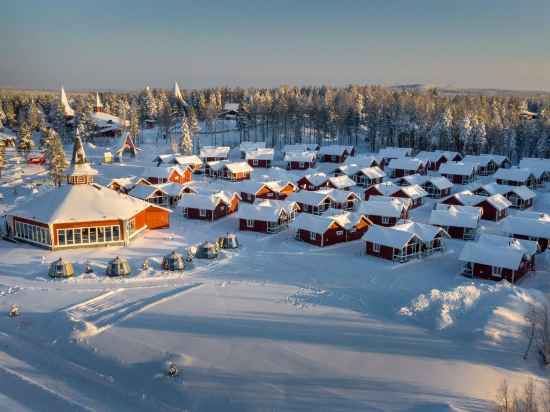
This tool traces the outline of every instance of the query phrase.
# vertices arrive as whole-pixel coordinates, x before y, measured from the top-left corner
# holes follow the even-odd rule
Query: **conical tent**
[[[220,248],[225,249],[234,249],[239,247],[239,243],[236,235],[232,233],[227,233],[226,235],[219,238],[218,240],[218,244]]]
[[[217,244],[206,241],[199,245],[197,249],[196,256],[198,258],[211,259],[216,258],[219,254],[219,247]]]
[[[74,270],[71,262],[67,261],[62,258],[60,258],[50,264],[49,271],[49,276],[53,278],[66,278],[70,277],[74,275]]]
[[[162,263],[162,269],[169,271],[183,271],[185,267],[184,257],[180,254],[174,250],[169,254],[164,257]]]
[[[125,258],[121,258],[117,256],[116,258],[109,262],[106,271],[106,276],[126,276],[130,274],[132,269],[127,259]]]

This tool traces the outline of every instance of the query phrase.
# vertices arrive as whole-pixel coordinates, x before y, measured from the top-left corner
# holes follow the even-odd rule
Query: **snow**
[[[266,222],[278,222],[281,215],[286,209],[282,206],[277,206],[270,204],[261,203],[256,205],[246,204],[243,203],[239,206],[239,210],[237,212],[237,218],[241,219],[252,220],[256,220]]]
[[[405,206],[399,199],[384,201],[377,200],[375,196],[372,200],[367,201],[369,202],[363,203],[358,210],[368,216],[373,215],[373,216],[392,217],[399,218],[402,214]]]
[[[414,158],[399,158],[397,159],[391,159],[387,167],[390,169],[397,170],[417,171],[421,167],[426,167],[426,161]]]
[[[178,207],[183,208],[190,208],[206,210],[214,210],[221,201],[226,204],[230,204],[233,197],[238,195],[235,193],[230,193],[221,191],[216,193],[210,194],[197,194],[193,195],[185,196],[178,202]]]
[[[284,161],[287,162],[311,162],[316,159],[316,155],[314,152],[308,151],[287,151],[284,156]]]
[[[9,213],[13,215],[48,224],[61,223],[128,219],[150,206],[151,204],[130,196],[119,193],[111,189],[97,185],[64,185],[54,190],[49,191],[38,197],[18,206]]]
[[[274,149],[268,148],[261,148],[253,150],[249,151],[246,151],[245,158],[247,160],[273,160],[274,158]]]
[[[227,158],[231,149],[230,147],[226,146],[217,147],[213,146],[204,146],[200,148],[200,153],[199,157],[202,159],[209,158]]]
[[[454,227],[459,227],[475,229],[478,226],[481,214],[480,212],[476,213],[469,213],[451,205],[448,209],[440,209],[432,210],[429,221],[430,224],[447,227],[449,226]]]
[[[319,155],[322,156],[332,156],[336,155],[337,156],[341,156],[345,153],[349,153],[353,150],[353,146],[335,145],[325,145],[327,146],[322,146],[319,150]]]
[[[440,166],[439,171],[441,174],[450,175],[466,176],[470,176],[475,173],[477,167],[477,163],[459,162],[454,162],[451,161],[444,163]]]
[[[505,237],[491,236],[481,236],[476,242],[466,242],[460,254],[459,261],[477,263],[495,267],[500,267],[514,270],[518,269],[525,255],[530,255],[533,247],[532,243],[537,243],[527,241],[523,244],[517,240]]]
[[[406,230],[401,230],[395,227],[385,227],[376,225],[372,225],[362,238],[363,241],[390,247],[398,249],[402,249],[411,239],[415,238],[415,234]]]
[[[509,216],[503,219],[500,224],[499,227],[501,231],[510,235],[522,235],[544,239],[550,239],[550,222],[545,220],[522,217],[522,215],[518,215],[514,216]]]
[[[79,249],[51,252],[21,243],[0,242],[0,311],[6,312],[13,302],[23,311],[19,318],[0,317],[0,403],[4,410],[224,410],[280,410],[487,411],[502,379],[519,388],[530,376],[540,381],[546,377],[534,354],[522,359],[527,344],[525,315],[531,304],[543,302],[550,288],[547,252],[537,255],[537,271],[514,285],[460,277],[462,264],[457,258],[466,242],[446,239],[446,251],[400,265],[365,255],[363,241],[354,241],[323,248],[296,241],[291,230],[272,235],[238,232],[241,249],[222,251],[221,257],[210,261],[194,259],[183,273],[164,272],[160,266],[163,256],[175,249],[182,253],[188,248],[238,229],[236,214],[212,223],[184,219],[179,210],[171,215],[171,228],[143,233],[127,247]],[[145,142],[137,157],[124,164],[96,165],[102,179],[139,176],[158,154],[169,151],[168,144],[155,142],[156,129],[144,132]],[[8,166],[0,181],[0,191],[4,196],[0,208],[17,207],[25,201],[37,201],[39,197],[13,179],[15,150],[7,149]],[[52,280],[47,277],[48,264],[61,256],[73,262],[76,274],[72,279]],[[107,263],[116,256],[126,257],[135,271],[127,278],[108,278],[103,275]],[[204,194],[230,189],[231,183],[195,175],[192,187]],[[296,180],[304,174],[275,168],[254,177],[260,180]],[[550,197],[545,187],[538,190],[533,210],[538,214],[550,212]],[[411,220],[426,224],[435,201],[428,198],[425,205],[411,211]],[[19,164],[23,179],[43,173],[42,167]],[[169,362],[175,364],[180,372],[174,379],[164,375]],[[498,230],[500,225],[486,222],[481,234]],[[83,274],[87,260],[94,269],[94,274]],[[145,257],[151,268],[140,270]],[[78,208],[92,207],[79,201]],[[317,170],[328,171],[323,164]]]
[[[528,169],[514,168],[504,169],[506,168],[499,168],[494,175],[494,179],[500,179],[510,181],[523,182],[527,182],[530,176],[533,176],[532,172]]]
[[[378,155],[379,156],[383,158],[389,159],[393,158],[397,159],[399,158],[403,158],[407,156],[411,156],[412,152],[412,148],[391,147],[387,147],[379,150]]]
[[[340,175],[342,176],[330,177],[328,178],[328,182],[337,189],[346,189],[350,188],[355,185],[355,183],[352,179],[345,175]]]

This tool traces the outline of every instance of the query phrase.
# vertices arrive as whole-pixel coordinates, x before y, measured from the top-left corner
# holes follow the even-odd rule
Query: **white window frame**
[[[304,168],[305,165],[304,162],[299,162],[299,168]]]
[[[493,266],[492,268],[493,276],[500,277],[502,277],[503,268],[501,267],[497,267]]]
[[[317,240],[317,234],[313,232],[310,232],[310,240]]]
[[[249,228],[253,228],[254,226],[255,221],[250,219],[246,219],[246,227]]]
[[[258,160],[257,159],[253,159],[252,163],[253,161],[253,166],[258,166]]]
[[[207,215],[207,210],[205,209],[199,209],[199,216],[202,217],[206,217]]]
[[[338,230],[337,232],[336,230],[336,235],[338,236],[342,236],[344,233],[344,231],[342,230]]]
[[[390,222],[390,218],[386,216],[382,216],[382,219],[381,220],[383,224],[389,224]]]
[[[380,244],[374,243],[372,245],[372,249],[374,253],[380,253],[381,248]]]
[[[61,228],[56,230],[58,246],[62,247],[69,246],[103,244],[108,244],[122,241],[120,226],[118,225],[100,225],[98,226],[89,226],[74,228]],[[68,240],[67,233],[72,232],[71,244],[66,241]],[[102,233],[101,242],[98,233]],[[128,222],[135,225],[135,222],[131,223],[132,220]]]

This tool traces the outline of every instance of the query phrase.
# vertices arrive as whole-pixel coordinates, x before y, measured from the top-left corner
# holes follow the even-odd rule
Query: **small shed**
[[[74,271],[72,263],[63,259],[64,258],[60,258],[55,261],[51,263],[48,273],[50,277],[55,278],[66,278],[74,276]]]
[[[131,267],[127,259],[118,256],[110,261],[107,266],[106,273],[107,276],[128,276],[131,272]]]
[[[163,257],[162,266],[163,270],[170,271],[183,271],[185,267],[185,260],[183,256],[174,249],[171,253]]]
[[[239,247],[239,242],[237,237],[236,234],[231,233],[227,233],[226,235],[219,237],[218,242],[219,247],[223,249],[235,249]]]
[[[220,248],[219,248],[218,244],[205,241],[198,246],[197,251],[195,257],[203,259],[213,259],[217,257],[218,257]]]

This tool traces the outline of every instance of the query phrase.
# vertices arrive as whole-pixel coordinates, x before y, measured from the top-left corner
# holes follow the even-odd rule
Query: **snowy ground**
[[[238,232],[243,247],[212,261],[195,260],[192,267],[183,274],[166,274],[159,269],[162,255],[236,229],[234,216],[214,223],[186,221],[176,211],[170,229],[148,232],[126,248],[117,247],[50,252],[27,245],[0,241],[0,315],[15,302],[23,313],[19,318],[0,317],[0,404],[3,410],[237,410],[401,411],[486,410],[504,376],[513,385],[522,385],[528,376],[546,377],[534,357],[521,359],[526,347],[524,313],[532,302],[541,301],[550,290],[547,255],[539,257],[538,270],[517,286],[468,279],[459,276],[461,241],[450,241],[445,253],[399,265],[362,255],[360,241],[320,249],[295,241],[287,231],[273,236]],[[0,182],[4,210],[33,195],[29,182],[41,174],[41,167],[18,165],[12,152],[7,170]],[[104,176],[138,175],[158,151],[169,151],[164,145],[146,144],[137,161],[121,165],[97,166]],[[47,278],[48,263],[60,256],[73,260],[78,276],[63,282]],[[112,279],[102,276],[107,261],[118,254],[128,257],[135,271],[128,279]],[[550,193],[541,191],[534,209],[550,212]],[[412,212],[414,220],[427,221],[432,202]],[[196,185],[201,191],[229,186],[199,178]],[[178,365],[181,373],[175,378],[167,378],[164,373],[169,362]],[[267,175],[294,178],[299,174],[273,169]],[[103,149],[87,148],[91,159],[99,162]],[[97,274],[81,274],[88,260]],[[144,258],[150,258],[151,269],[139,272]],[[490,223],[483,229],[493,233],[497,228]],[[145,140],[153,142],[153,130]]]

